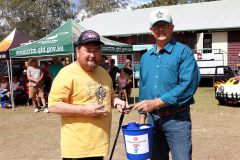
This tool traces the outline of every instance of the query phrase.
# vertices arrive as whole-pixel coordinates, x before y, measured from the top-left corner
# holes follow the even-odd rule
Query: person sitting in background
[[[135,73],[135,68],[132,67],[131,62],[129,59],[126,59],[126,63],[124,67],[124,72],[126,73],[124,73],[129,79],[133,81],[133,76]],[[130,98],[131,92],[132,85],[131,87],[132,82],[130,83],[129,83],[128,87],[129,91],[129,95],[128,95]]]
[[[6,78],[7,77],[2,76],[1,78],[0,91],[0,106],[1,108],[1,103],[2,95],[7,93],[9,87],[9,83]]]
[[[12,83],[13,87],[13,92],[16,92],[17,90],[18,85],[19,87],[20,81],[19,83],[18,78],[19,77],[15,76],[13,78],[13,85]]]
[[[1,79],[0,87],[0,91],[8,90],[9,86],[9,82],[8,82],[6,77],[4,76],[2,76]]]
[[[18,78],[19,77],[15,76],[13,78],[13,84],[12,82],[13,89],[13,93],[14,93],[18,90],[17,87],[19,86],[20,82],[19,83]],[[11,93],[9,92],[6,93],[2,95],[2,100],[7,100],[7,98],[9,102],[10,101],[9,98],[11,95]],[[11,104],[11,102],[8,103]]]
[[[119,89],[118,92],[118,98],[121,99],[122,92],[124,94],[126,101],[128,104],[128,100],[127,91],[128,89],[127,85],[132,82],[129,78],[124,75],[124,69],[120,69],[120,76],[117,77],[117,81]]]
[[[16,103],[18,97],[23,95],[27,95],[25,86],[27,81],[27,77],[26,74],[22,74],[20,77],[20,82],[18,86],[17,85],[16,89],[14,89],[14,87],[13,86],[13,90],[15,90],[15,91],[13,93],[14,104],[18,105]],[[8,95],[9,99],[9,103],[12,104],[11,98],[11,94]],[[14,77],[14,83],[16,79]]]

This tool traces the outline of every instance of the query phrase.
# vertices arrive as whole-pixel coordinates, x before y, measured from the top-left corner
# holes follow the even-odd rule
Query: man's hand
[[[101,113],[105,113],[108,111],[100,111],[99,109],[103,108],[105,106],[103,105],[98,105],[94,103],[90,104],[87,104],[89,105],[83,106],[81,107],[80,110],[85,116],[97,116],[103,114]]]
[[[116,99],[114,105],[114,107],[115,105],[117,109],[121,114],[123,111],[123,109],[128,108],[129,108],[128,102],[127,104],[126,102],[121,100],[117,98]],[[129,110],[124,110],[124,113],[127,114],[131,111]]]
[[[41,81],[39,79],[35,81],[37,85],[41,85],[40,84]]]
[[[138,109],[138,111],[145,113],[153,111],[155,109],[156,109],[154,105],[153,100],[144,100],[134,106],[133,110],[134,110]]]

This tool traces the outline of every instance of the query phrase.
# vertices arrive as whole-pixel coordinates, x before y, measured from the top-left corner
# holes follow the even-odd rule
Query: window
[[[203,43],[203,50],[204,48],[203,53],[211,53],[212,45],[212,34],[204,34]]]
[[[137,44],[148,44],[148,35],[138,35],[137,38]]]

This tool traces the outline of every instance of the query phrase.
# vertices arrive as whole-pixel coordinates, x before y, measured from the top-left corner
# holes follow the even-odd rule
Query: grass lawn
[[[13,111],[10,109],[4,109],[0,108],[0,136],[1,134],[0,143],[0,160],[18,159],[19,160],[31,160],[40,159],[44,160],[53,159],[61,159],[60,152],[60,116],[49,113],[42,113],[43,109],[37,114],[33,113],[34,108],[29,107],[19,106]],[[218,105],[218,101],[214,97],[214,88],[198,88],[197,92],[194,96],[196,103],[191,106],[192,124],[193,157],[193,160],[237,160],[240,156],[240,127],[239,123],[240,119],[240,110],[239,106],[223,105],[225,106]],[[122,133],[121,131],[117,143],[114,154],[113,160],[127,160],[125,150]],[[120,115],[115,108],[113,110],[110,152],[116,135]],[[129,115],[125,115],[123,125],[133,122],[138,122],[139,115],[138,115],[137,111],[133,111]],[[133,102],[133,92],[130,102],[130,106],[134,105]],[[136,97],[138,96],[138,89],[136,89]],[[105,160],[109,160],[109,157],[105,157]],[[138,101],[137,97],[136,102]]]

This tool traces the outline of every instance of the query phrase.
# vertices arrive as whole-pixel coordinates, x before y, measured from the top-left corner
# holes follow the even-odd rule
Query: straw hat
[[[30,57],[28,61],[28,64],[32,63],[31,62],[35,60],[36,61],[39,59],[32,57]]]
[[[54,56],[53,55],[52,60],[54,59],[58,59],[58,56]]]

